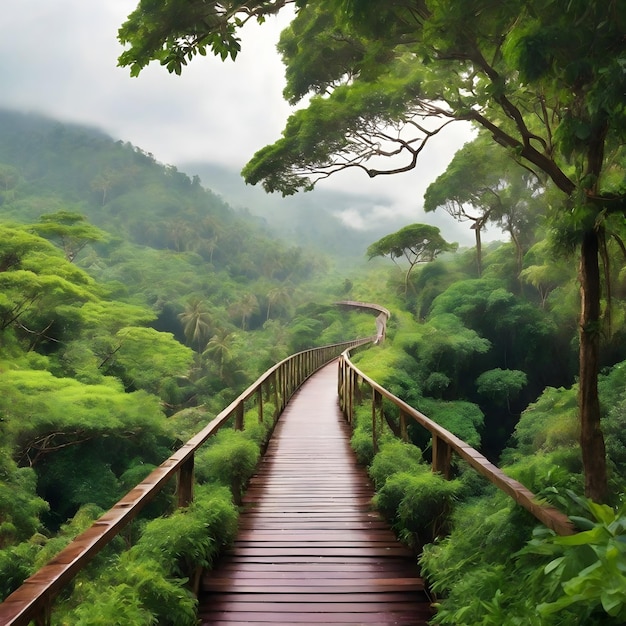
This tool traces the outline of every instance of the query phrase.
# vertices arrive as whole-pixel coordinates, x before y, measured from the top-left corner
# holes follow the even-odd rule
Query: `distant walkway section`
[[[337,405],[337,366],[336,361],[314,374],[295,395],[281,416],[267,451],[245,497],[238,538],[232,550],[223,557],[217,569],[205,574],[200,599],[200,618],[203,625],[228,625],[323,624],[332,626],[364,624],[424,626],[432,613],[414,555],[397,541],[387,525],[371,507],[373,489],[364,470],[358,466],[349,443],[350,432]]]

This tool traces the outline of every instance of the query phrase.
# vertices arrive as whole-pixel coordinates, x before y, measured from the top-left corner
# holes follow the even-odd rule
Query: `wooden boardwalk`
[[[338,409],[336,362],[316,373],[296,394],[281,417],[267,451],[245,497],[239,532],[234,548],[222,558],[216,570],[205,574],[200,595],[200,618],[203,625],[247,625],[290,624],[301,626],[308,624],[345,625],[367,624],[386,625],[425,625],[432,613],[413,554],[397,542],[392,532],[370,505],[373,490],[366,474],[357,464],[349,443],[349,430]]]

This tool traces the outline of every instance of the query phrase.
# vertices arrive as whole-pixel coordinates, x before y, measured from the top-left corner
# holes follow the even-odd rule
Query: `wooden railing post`
[[[372,433],[373,447],[374,453],[377,453],[379,448],[378,445],[377,417],[377,408],[380,403],[382,409],[382,396],[377,390],[373,388],[372,391]]]
[[[34,621],[35,626],[51,626],[52,605],[52,601],[50,600],[43,606],[33,621]]]
[[[340,409],[341,409],[344,416],[347,420],[346,412],[345,391],[345,362],[342,356],[338,361],[337,367],[338,375],[337,391],[338,395]]]
[[[193,500],[194,471],[195,457],[193,454],[181,465],[177,475],[177,503],[179,508],[184,508],[189,506]]]
[[[348,382],[348,410],[349,422],[352,426],[354,419],[354,389],[355,381],[354,372],[351,370],[349,370],[347,378]]]
[[[264,419],[263,392],[263,385],[260,385],[257,391],[258,414],[258,422],[262,424]]]
[[[403,442],[408,442],[408,436],[407,417],[404,411],[400,410],[400,435]]]
[[[362,392],[361,388],[362,380],[358,374],[354,371],[354,400],[356,405],[360,405],[362,402]]]
[[[237,404],[235,411],[235,422],[234,426],[235,430],[243,430],[244,426],[244,404],[243,400]]]
[[[445,479],[450,479],[451,473],[451,457],[452,449],[449,444],[435,434],[432,434],[432,470],[441,474]]]
[[[274,401],[274,407],[275,405],[274,414],[274,423],[276,422],[280,413],[279,399],[278,378],[278,374],[276,371],[272,374],[271,381],[273,383]]]

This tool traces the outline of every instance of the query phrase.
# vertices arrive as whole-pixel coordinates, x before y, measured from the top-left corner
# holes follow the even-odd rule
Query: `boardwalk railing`
[[[0,603],[0,626],[24,626],[34,621],[37,626],[45,626],[49,624],[54,599],[90,561],[100,551],[176,476],[178,507],[188,506],[193,497],[194,456],[199,448],[224,425],[233,421],[236,429],[243,429],[245,411],[256,406],[259,422],[268,419],[276,420],[293,394],[305,380],[321,367],[339,356],[344,350],[372,342],[374,337],[307,350],[291,356],[269,369],[205,427],[172,455],[46,565],[25,581],[23,585]],[[273,416],[264,416],[264,405],[270,402],[274,408]]]
[[[339,362],[339,372],[338,389],[341,408],[348,422],[352,425],[355,407],[364,397],[363,387],[369,388],[371,395],[373,448],[377,451],[379,438],[384,425],[387,421],[383,406],[383,397],[399,409],[399,427],[396,432],[404,441],[408,441],[407,421],[412,420],[428,431],[431,435],[432,447],[432,468],[434,472],[439,472],[446,478],[450,478],[452,457],[453,452],[468,463],[472,468],[512,498],[546,526],[561,535],[567,535],[575,532],[573,525],[566,515],[552,507],[539,503],[536,496],[522,484],[508,476],[501,470],[468,444],[391,393],[367,376],[349,360],[349,349],[341,355]]]

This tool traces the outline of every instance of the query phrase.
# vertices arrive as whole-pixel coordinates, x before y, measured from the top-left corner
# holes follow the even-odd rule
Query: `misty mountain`
[[[366,230],[352,227],[343,220],[342,216],[349,212],[364,216],[369,214],[374,206],[386,201],[371,195],[345,193],[316,189],[312,192],[300,193],[285,198],[277,194],[268,194],[260,187],[246,185],[239,172],[216,163],[202,162],[178,163],[178,168],[190,175],[199,175],[203,185],[221,196],[229,205],[242,214],[249,213],[262,219],[271,232],[293,244],[318,250],[339,257],[363,258],[368,245],[385,235],[406,225],[406,217],[386,221],[384,228],[377,224]]]

